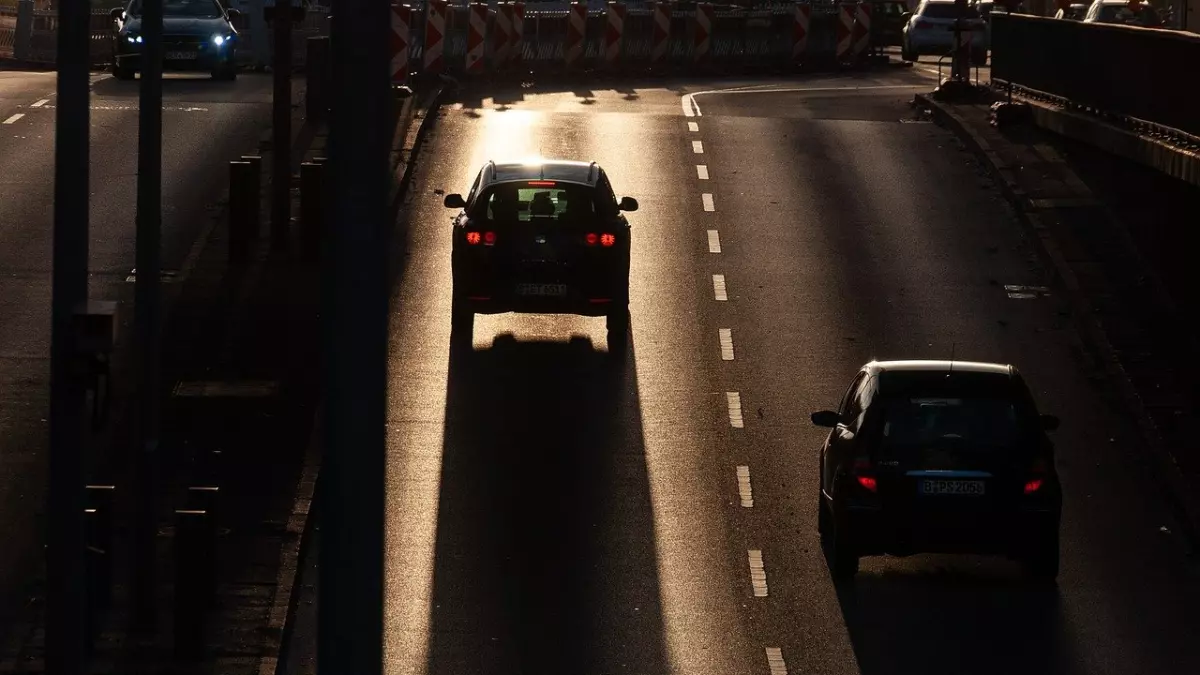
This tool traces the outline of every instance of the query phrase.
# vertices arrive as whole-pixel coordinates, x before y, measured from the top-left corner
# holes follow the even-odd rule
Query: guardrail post
[[[202,510],[175,510],[174,559],[175,576],[174,619],[174,647],[176,658],[193,660],[202,658],[206,641],[205,631],[206,616],[215,599],[216,562],[215,528],[210,514]]]
[[[219,506],[220,496],[220,488],[213,484],[203,484],[205,485],[192,486],[188,488],[187,493],[186,505],[188,509],[203,511],[207,514],[212,523],[215,532],[220,520]]]
[[[252,166],[247,175],[249,183],[247,187],[248,197],[251,201],[247,212],[248,222],[248,228],[250,233],[251,241],[257,240],[261,235],[262,229],[262,214],[261,205],[262,195],[261,191],[262,185],[262,157],[258,155],[244,155],[240,157],[240,161],[249,162]]]
[[[229,177],[229,211],[228,215],[229,231],[229,258],[231,263],[238,264],[246,262],[250,256],[251,244],[256,233],[251,230],[253,223],[251,216],[252,210],[257,211],[259,195],[251,191],[258,179],[253,174],[253,163],[246,161],[231,161]]]
[[[300,165],[300,199],[302,249],[304,260],[315,261],[319,259],[324,232],[324,197],[323,164],[315,162],[307,162]]]
[[[34,0],[18,0],[16,7],[17,11],[15,31],[14,35],[13,54],[14,59],[18,61],[28,61],[31,57],[34,10]]]
[[[85,544],[87,552],[87,565],[88,597],[93,610],[105,610],[111,607],[112,595],[112,551],[115,493],[115,485],[89,485],[85,487],[87,507],[85,511],[86,524]]]
[[[309,37],[306,42],[307,51],[306,58],[306,114],[311,123],[320,124],[326,122],[330,103],[328,94],[330,45],[329,37]]]

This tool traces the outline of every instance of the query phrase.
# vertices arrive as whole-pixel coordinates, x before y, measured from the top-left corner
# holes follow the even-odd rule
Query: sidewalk
[[[1132,236],[1131,230],[1141,233],[1160,223],[1150,223],[1148,211],[1114,207],[1107,187],[1093,181],[1095,191],[1079,176],[1096,172],[1077,168],[1086,155],[1079,147],[1031,125],[1011,125],[1001,129],[991,125],[989,103],[951,104],[918,94],[914,104],[931,110],[935,120],[953,130],[968,147],[982,156],[1036,242],[1041,242],[1043,257],[1072,301],[1072,310],[1086,344],[1120,399],[1118,403],[1132,414],[1146,439],[1149,461],[1194,549],[1200,524],[1200,453],[1190,432],[1197,425],[1197,396],[1188,356],[1196,352],[1197,336],[1186,328],[1191,326],[1177,301],[1191,296],[1190,290],[1171,285],[1179,270],[1160,269],[1164,257],[1146,258],[1142,252],[1146,238]],[[1144,201],[1177,188],[1163,175],[1152,193],[1139,195]],[[1174,228],[1176,246],[1184,246],[1184,235]]]

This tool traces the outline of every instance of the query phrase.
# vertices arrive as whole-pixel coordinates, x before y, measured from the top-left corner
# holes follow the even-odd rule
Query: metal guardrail
[[[1069,107],[1112,118],[1132,126],[1152,126],[1160,134],[1171,134],[1171,129],[1193,137],[1200,136],[1200,52],[1200,35],[1187,32],[1057,20],[1033,16],[992,14],[992,82],[1048,95]]]

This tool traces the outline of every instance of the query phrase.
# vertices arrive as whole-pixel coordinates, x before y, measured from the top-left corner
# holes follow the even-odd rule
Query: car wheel
[[[902,44],[901,49],[901,60],[908,62],[915,62],[917,59],[916,55],[910,50],[908,46]]]
[[[215,68],[212,73],[212,79],[223,81],[235,81],[237,78],[237,72],[236,67],[232,62]]]
[[[1027,575],[1035,581],[1055,583],[1060,569],[1060,549],[1058,536],[1054,535],[1035,547],[1026,554],[1024,562]]]
[[[119,80],[126,81],[135,79],[136,70],[131,66],[123,65],[114,59],[113,70],[114,77]]]
[[[627,305],[609,312],[606,317],[607,339],[610,353],[624,352],[627,348],[629,343],[630,322],[630,315]]]
[[[473,340],[474,312],[462,305],[461,301],[455,298],[452,305],[451,318],[451,341],[453,347],[472,346]]]
[[[860,558],[844,525],[837,523],[835,518],[828,516],[829,520],[826,526],[827,538],[826,552],[827,562],[831,575],[835,581],[850,581],[858,574]]]
[[[828,511],[825,506],[823,495],[820,489],[818,491],[818,522],[817,529],[823,541],[826,535],[830,530],[829,518]]]

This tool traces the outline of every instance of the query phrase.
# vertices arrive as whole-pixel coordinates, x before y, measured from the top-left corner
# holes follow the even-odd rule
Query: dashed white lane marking
[[[696,154],[703,154],[704,150],[703,149],[703,145],[701,141],[693,141],[692,144],[693,152]]]
[[[727,293],[725,276],[721,274],[716,274],[712,275],[714,295],[716,301],[727,301]]]
[[[31,107],[35,108],[39,108],[43,106],[49,102],[49,99],[41,99],[31,105]]]
[[[721,253],[721,248],[718,231],[716,230],[708,230],[708,235],[709,253]]]
[[[744,428],[744,421],[742,410],[741,401],[739,392],[726,392],[728,414],[732,428]]]
[[[753,592],[755,597],[768,597],[768,592],[766,574],[761,550],[748,550],[748,558]]]
[[[708,167],[705,165],[698,165],[696,166],[698,178],[701,180],[708,180],[709,176]]]
[[[702,116],[698,106],[695,102],[693,97],[689,94],[681,97],[681,104],[683,112],[686,117],[695,117]]]
[[[715,206],[713,196],[711,193],[702,193],[702,201],[705,212],[715,212]]]
[[[750,471],[748,466],[737,466],[736,471],[739,495],[741,500],[741,506],[747,508],[753,508],[753,502],[752,489],[750,477]]]
[[[771,675],[787,675],[787,669],[786,664],[783,658],[781,649],[777,647],[768,647],[765,649]]]
[[[4,120],[3,124],[7,125],[12,124],[24,117],[24,113],[17,113]]]
[[[727,328],[719,328],[719,341],[722,360],[729,361],[734,360],[734,347],[731,329]]]
[[[698,123],[694,122],[688,122],[688,128],[690,132],[698,132],[699,128]]]

